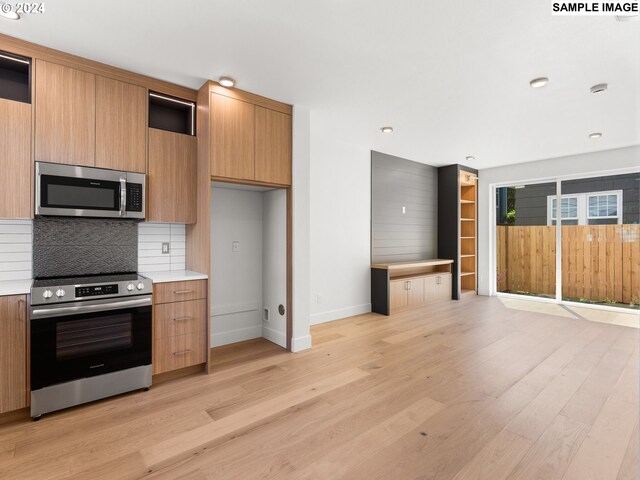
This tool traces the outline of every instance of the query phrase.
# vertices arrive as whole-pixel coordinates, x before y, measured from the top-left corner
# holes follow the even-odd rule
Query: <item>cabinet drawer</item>
[[[154,306],[154,338],[158,339],[168,337],[190,333],[206,329],[206,299],[161,304]]]
[[[159,304],[192,300],[201,299],[206,299],[207,280],[196,280],[194,281],[188,281],[161,283],[154,284],[154,304]]]
[[[153,365],[153,374],[159,374],[203,363],[206,361],[205,331],[201,330],[192,333],[170,337],[161,338],[154,340]]]

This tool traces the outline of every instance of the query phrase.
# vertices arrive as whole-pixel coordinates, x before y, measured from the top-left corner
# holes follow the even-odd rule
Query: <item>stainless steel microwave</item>
[[[145,219],[145,191],[146,179],[144,174],[103,169],[41,162],[35,162],[35,214],[46,216],[107,217]]]

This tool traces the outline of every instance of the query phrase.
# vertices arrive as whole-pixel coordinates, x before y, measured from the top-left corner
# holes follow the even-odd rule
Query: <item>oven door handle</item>
[[[76,315],[86,313],[99,312],[126,309],[153,305],[150,296],[143,298],[114,302],[93,304],[87,303],[82,305],[59,307],[53,306],[41,308],[33,308],[31,311],[31,318],[32,320],[69,315]]]

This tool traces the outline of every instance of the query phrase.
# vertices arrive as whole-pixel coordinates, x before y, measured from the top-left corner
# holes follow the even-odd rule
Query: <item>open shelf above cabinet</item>
[[[191,101],[185,100],[154,92],[149,92],[149,127],[172,132],[177,133],[195,136],[195,126],[196,104]]]
[[[25,103],[31,103],[31,59],[0,51],[0,98]]]

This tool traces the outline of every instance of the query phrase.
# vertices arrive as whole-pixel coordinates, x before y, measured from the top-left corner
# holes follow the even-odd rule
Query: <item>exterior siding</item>
[[[562,182],[562,194],[575,194],[606,191],[623,190],[622,208],[622,224],[640,224],[640,173],[630,174],[565,181]],[[515,225],[521,226],[536,225],[547,225],[547,196],[556,194],[556,183],[551,183],[529,185],[515,190],[516,214]]]

